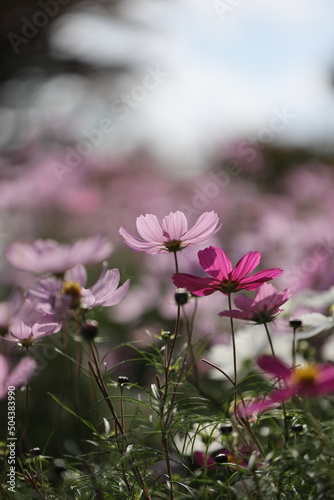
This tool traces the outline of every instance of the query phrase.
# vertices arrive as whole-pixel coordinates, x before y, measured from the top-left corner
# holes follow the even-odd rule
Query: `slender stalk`
[[[293,329],[293,333],[292,350],[292,367],[295,367],[296,363],[296,335],[297,327],[294,327]]]
[[[124,425],[124,412],[123,395],[123,386],[121,383],[120,388],[120,413],[121,425],[124,431],[125,428]]]
[[[232,338],[233,359],[234,377],[234,413],[236,418],[238,418],[237,415],[237,364],[236,349],[235,336],[233,319],[234,318],[230,317],[230,322]],[[231,312],[232,308],[231,297],[231,293],[228,293],[228,299],[229,309]]]
[[[230,322],[232,337],[233,358],[234,376],[234,386],[236,386],[237,382],[237,364],[236,351],[235,336],[233,319],[234,318],[230,317]],[[228,293],[228,299],[229,309],[231,312],[232,308],[231,297],[231,293]]]
[[[285,430],[284,441],[286,443],[288,439],[288,422],[285,404],[283,400],[282,405],[283,414],[284,422],[284,426]],[[265,321],[264,325],[267,335],[273,357],[276,357],[271,337],[267,323]],[[281,383],[279,383],[280,388],[281,387]]]
[[[90,344],[90,348],[94,363],[95,369],[93,365],[89,360],[88,365],[106,402],[110,410],[115,422],[115,434],[117,429],[119,430],[126,444],[126,435],[124,430],[121,424],[118,419],[116,412],[112,403],[110,400],[109,395],[100,372],[98,361],[91,341]],[[146,500],[151,500],[149,493],[135,459],[134,454],[130,453],[131,458],[140,483]],[[127,480],[124,481],[128,484]]]
[[[268,339],[270,345],[271,351],[273,357],[276,357],[272,341],[271,337],[267,324],[267,322],[265,322],[263,323],[265,328]]]

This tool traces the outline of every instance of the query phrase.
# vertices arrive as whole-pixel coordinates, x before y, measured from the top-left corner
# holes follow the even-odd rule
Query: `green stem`
[[[271,351],[273,357],[276,357],[274,350],[274,349],[270,333],[266,322],[264,322],[264,325],[268,339],[270,345]]]

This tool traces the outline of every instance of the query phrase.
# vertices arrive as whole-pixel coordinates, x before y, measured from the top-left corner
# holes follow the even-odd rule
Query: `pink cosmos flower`
[[[61,324],[54,320],[54,315],[40,315],[39,319],[34,322],[30,322],[30,324],[19,319],[15,319],[11,322],[8,335],[4,339],[9,341],[13,341],[24,347],[31,347],[34,342],[42,338],[58,332],[61,328]]]
[[[212,278],[207,278],[199,277],[183,273],[173,274],[173,281],[176,287],[186,288],[190,292],[198,296],[206,296],[218,291],[226,295],[241,290],[254,290],[260,287],[263,283],[272,279],[282,274],[282,270],[278,268],[264,270],[248,276],[260,262],[261,256],[260,252],[250,252],[240,259],[234,269],[229,258],[221,248],[211,246],[203,250],[198,252],[199,262],[201,266]]]
[[[32,243],[24,242],[14,242],[6,249],[5,254],[9,262],[18,269],[38,273],[50,273],[61,274],[79,264],[84,264],[100,262],[110,255],[112,248],[111,244],[98,235],[84,240],[78,240],[70,244],[61,244],[53,240],[37,240]]]
[[[33,359],[26,357],[22,359],[14,369],[10,372],[9,364],[7,358],[0,353],[0,399],[4,399],[7,395],[8,391],[8,387],[13,386],[17,389],[23,385],[27,384],[29,379],[36,367],[36,363]]]
[[[84,267],[79,264],[64,274],[64,280],[53,276],[49,276],[36,280],[36,289],[29,290],[29,300],[33,299],[38,301],[35,307],[44,313],[49,314],[55,313],[60,319],[64,319],[68,311],[79,307],[87,309],[97,306],[109,307],[119,303],[125,295],[129,287],[130,281],[126,280],[119,288],[120,274],[119,269],[112,269],[108,270],[104,264],[98,281],[89,289],[84,288],[87,280],[87,273]]]
[[[309,398],[314,398],[323,395],[334,393],[334,366],[326,364],[309,364],[291,369],[279,359],[276,357],[264,355],[257,360],[259,367],[265,371],[270,373],[281,380],[282,388],[275,390],[266,398],[256,401],[245,407],[241,406],[238,410],[242,416],[248,416],[254,413],[262,413],[277,406],[286,400],[295,396],[299,396]]]
[[[287,301],[293,293],[291,290],[287,289],[281,292],[277,292],[277,289],[269,283],[263,283],[258,289],[254,298],[248,297],[242,294],[237,296],[234,300],[235,305],[241,310],[226,310],[220,313],[219,316],[248,320],[261,324],[273,321],[282,310],[279,307]]]
[[[188,224],[184,213],[179,210],[164,217],[161,225],[156,216],[151,214],[142,215],[138,217],[136,222],[137,230],[142,239],[137,238],[121,227],[119,231],[125,242],[129,247],[137,251],[142,251],[151,254],[174,252],[179,251],[189,246],[201,243],[218,232],[221,226],[217,227],[218,218],[215,212],[206,212],[201,215],[191,229],[188,229]]]

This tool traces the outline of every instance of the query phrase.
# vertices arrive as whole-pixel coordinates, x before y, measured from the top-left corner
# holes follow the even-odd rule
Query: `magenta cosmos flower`
[[[252,321],[261,324],[273,321],[282,310],[280,306],[284,304],[291,296],[293,292],[291,290],[287,289],[281,292],[277,292],[277,289],[269,283],[263,283],[258,289],[254,298],[251,298],[241,294],[234,299],[234,303],[239,309],[226,310],[220,313],[219,316],[228,317]]]
[[[78,240],[70,244],[61,244],[53,240],[37,240],[32,243],[24,242],[14,242],[6,249],[5,254],[9,262],[18,269],[38,273],[50,273],[61,274],[79,264],[97,263],[105,259],[110,255],[112,248],[111,244],[98,235],[84,240]]]
[[[260,287],[263,283],[280,275],[283,271],[278,268],[264,270],[248,276],[257,266],[260,261],[262,255],[258,252],[250,252],[240,259],[234,268],[233,268],[230,260],[224,251],[220,248],[212,246],[198,252],[199,262],[204,271],[209,274],[211,278],[199,277],[183,273],[173,274],[173,283],[178,287],[185,288],[190,292],[198,296],[206,296],[218,291],[224,294],[228,294],[236,292],[240,290],[254,290]]]
[[[118,269],[108,269],[104,264],[98,281],[90,288],[84,288],[87,280],[87,273],[85,269],[82,265],[78,265],[66,272],[63,280],[54,276],[49,276],[36,280],[36,289],[29,290],[28,298],[37,300],[36,308],[44,313],[49,314],[55,313],[60,319],[64,319],[68,311],[78,308],[90,309],[96,306],[101,306],[108,307],[118,304],[122,299],[126,293],[129,287],[130,281],[126,280],[119,288],[120,274]]]
[[[180,251],[188,246],[195,245],[203,242],[218,232],[221,226],[217,227],[219,221],[217,215],[213,212],[206,212],[200,216],[193,227],[189,230],[186,217],[181,211],[177,211],[164,217],[161,225],[156,216],[151,214],[142,215],[137,218],[136,224],[137,230],[142,239],[137,238],[121,227],[119,231],[125,242],[129,247],[135,250],[146,252],[150,254],[164,253]]]
[[[257,413],[262,413],[277,406],[286,400],[296,396],[311,398],[334,393],[334,366],[326,364],[310,364],[291,369],[279,359],[276,357],[264,355],[257,360],[259,367],[263,370],[273,375],[281,380],[282,389],[274,390],[267,398],[256,401],[245,407],[241,406],[238,410],[242,416],[248,416]]]
[[[6,357],[0,354],[0,400],[6,397],[8,392],[8,388],[14,386],[16,390],[23,385],[27,385],[28,381],[36,367],[36,362],[32,359],[27,357],[22,359],[15,368],[11,372],[8,361]]]

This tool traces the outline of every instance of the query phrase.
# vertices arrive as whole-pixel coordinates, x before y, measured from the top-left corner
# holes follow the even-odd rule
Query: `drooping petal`
[[[217,290],[217,282],[211,278],[204,278],[198,277],[183,273],[177,273],[179,274],[174,274],[172,278],[175,286],[180,288],[184,288],[195,295],[200,296],[206,296],[211,294]]]
[[[134,250],[138,251],[142,251],[150,253],[158,253],[157,247],[157,243],[153,243],[150,241],[144,241],[134,236],[127,231],[122,227],[120,227],[119,232],[127,245],[128,246]]]
[[[199,262],[203,270],[218,280],[228,279],[228,274],[232,271],[232,264],[230,260],[226,254],[222,249],[218,247],[214,247],[210,246],[210,247],[198,252]]]
[[[174,213],[171,212],[170,214],[163,218],[162,225],[163,233],[165,238],[172,240],[181,240],[183,235],[187,232],[188,226],[187,220],[183,212],[178,211]]]
[[[258,252],[249,252],[244,256],[240,259],[232,271],[230,278],[234,281],[238,281],[254,270],[258,266],[261,259],[261,254]]]
[[[277,377],[286,380],[290,378],[291,372],[290,368],[284,363],[276,357],[267,355],[263,355],[257,359],[257,363],[260,368],[266,372],[268,372]]]
[[[250,315],[249,313],[244,311],[235,310],[231,309],[233,310],[225,310],[219,313],[218,315],[222,317],[228,317],[237,319],[248,320],[250,319]]]
[[[219,220],[217,215],[213,212],[205,212],[199,217],[194,225],[184,236],[185,241],[190,244],[195,243],[200,243],[215,234],[220,230],[221,226],[217,227]]]

